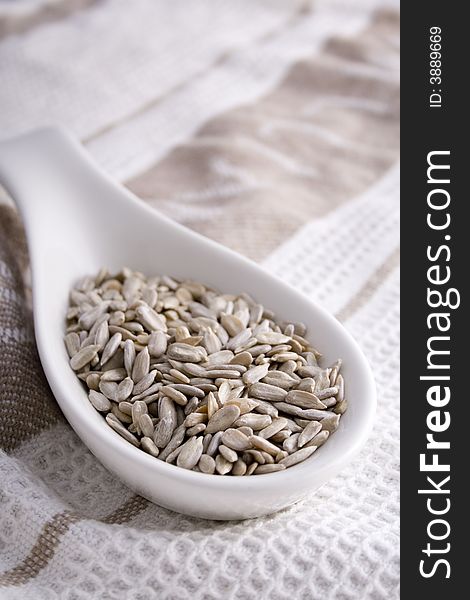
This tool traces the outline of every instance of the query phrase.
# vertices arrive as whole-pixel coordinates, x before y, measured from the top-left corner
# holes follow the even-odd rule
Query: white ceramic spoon
[[[348,463],[364,443],[371,429],[376,406],[375,387],[369,366],[357,344],[337,320],[299,293],[245,258],[171,221],[146,205],[99,170],[79,143],[61,129],[46,128],[0,143],[0,180],[18,205],[25,225],[32,267],[35,333],[41,361],[50,386],[67,420],[96,457],[133,490],[160,505],[182,513],[212,519],[241,519],[272,513],[296,502],[317,489]],[[70,367],[63,340],[65,315],[70,287],[82,276],[96,273],[102,265],[116,271],[125,265],[150,275],[165,274],[204,282],[226,293],[247,292],[283,319],[304,322],[308,328],[308,336],[323,353],[326,366],[341,356],[349,404],[336,433],[311,458],[282,472],[248,477],[225,477],[188,471],[156,459],[125,441],[111,429],[89,403],[84,389]]]

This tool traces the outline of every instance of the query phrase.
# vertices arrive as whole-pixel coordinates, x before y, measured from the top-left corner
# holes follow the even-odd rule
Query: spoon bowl
[[[211,519],[243,519],[273,513],[300,500],[317,489],[347,464],[364,444],[371,429],[376,406],[375,387],[369,365],[355,341],[336,319],[295,290],[244,257],[167,219],[112,180],[97,167],[81,145],[61,128],[45,128],[0,143],[0,181],[18,205],[25,225],[32,269],[35,334],[42,365],[52,391],[69,423],[95,456],[133,490],[157,504],[181,513]],[[342,357],[349,406],[332,438],[307,460],[284,471],[249,477],[226,477],[189,471],[156,459],[128,443],[112,430],[90,404],[85,390],[70,367],[63,340],[65,317],[70,289],[82,276],[96,273],[103,266],[114,272],[126,265],[147,275],[166,274],[177,278],[200,281],[225,293],[248,293],[282,319],[304,322],[308,329],[307,336],[323,354],[324,365]]]

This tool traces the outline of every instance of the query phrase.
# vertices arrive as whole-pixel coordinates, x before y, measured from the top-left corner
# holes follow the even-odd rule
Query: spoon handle
[[[67,130],[57,127],[49,127],[34,130],[23,135],[0,142],[0,181],[16,203],[21,213],[30,242],[33,234],[40,233],[42,237],[54,234],[54,227],[61,222],[77,226],[87,211],[96,211],[97,198],[102,212],[111,204],[118,202],[116,191],[119,186],[97,167],[83,147]]]

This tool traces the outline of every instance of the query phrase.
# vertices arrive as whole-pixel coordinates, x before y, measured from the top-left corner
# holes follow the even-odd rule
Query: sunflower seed
[[[247,465],[242,459],[238,459],[233,465],[231,473],[235,476],[244,476],[247,470]]]
[[[145,390],[140,394],[133,396],[132,401],[140,400],[142,399],[146,401],[146,402],[150,402],[151,401],[149,397],[154,395],[161,390],[162,386],[162,384],[160,383],[156,383],[151,386]],[[153,397],[152,400],[154,399]]]
[[[78,323],[82,328],[86,330],[90,330],[92,326],[101,315],[108,309],[109,303],[106,301],[95,307],[88,310],[81,315],[79,319]]]
[[[73,370],[77,371],[82,369],[86,365],[90,363],[97,355],[100,347],[96,345],[90,345],[83,348],[73,355],[70,360],[70,364]]]
[[[180,287],[176,290],[175,295],[177,299],[178,299],[181,304],[186,305],[193,301],[193,296],[189,290],[185,287]]]
[[[163,315],[159,314],[153,309],[149,306],[138,306],[135,311],[136,317],[140,322],[147,330],[151,332],[158,331],[166,332],[167,328],[166,321]]]
[[[65,337],[65,342],[66,348],[70,359],[80,350],[80,339],[79,335],[75,332],[69,332]]]
[[[331,433],[327,430],[322,430],[309,441],[305,446],[306,447],[313,446],[313,445],[317,447],[317,448],[324,444],[325,442],[328,438],[330,434]]]
[[[203,366],[208,369],[218,366],[218,365],[230,363],[231,359],[234,357],[234,353],[229,350],[223,350],[209,355],[207,361]]]
[[[183,444],[177,458],[177,466],[187,469],[191,469],[198,463],[200,458],[202,454],[202,437],[191,437],[188,441]]]
[[[259,365],[249,369],[246,373],[243,374],[242,378],[244,383],[249,386],[258,382],[266,376],[269,370],[269,364],[262,364],[264,365]]]
[[[213,330],[209,328],[204,333],[203,340],[203,344],[207,351],[209,355],[217,352],[221,350],[222,344],[218,336],[215,334]]]
[[[110,381],[119,382],[123,380],[126,376],[126,372],[125,369],[121,368],[117,368],[115,369],[111,369],[103,373],[101,377],[101,381]]]
[[[170,386],[175,390],[180,392],[187,396],[193,397],[194,396],[199,399],[204,398],[205,395],[203,391],[198,388],[198,387],[186,384],[174,384]]]
[[[170,386],[163,386],[161,389],[161,393],[175,401],[179,406],[184,406],[188,403],[188,398],[181,392],[177,390]]]
[[[283,363],[291,361],[295,361],[299,359],[299,355],[297,353],[293,352],[281,352],[283,353],[276,354],[272,356],[272,360],[275,362]]]
[[[253,357],[248,351],[244,351],[237,354],[230,360],[230,364],[239,364],[248,368],[252,363],[253,361]]]
[[[290,430],[293,433],[297,433],[301,431],[302,427],[298,425],[295,421],[287,417],[286,416],[287,425],[286,423],[286,428]]]
[[[206,372],[205,368],[204,368],[198,364],[194,363],[187,363],[183,364],[182,368],[187,374],[192,376],[193,377],[204,377]]]
[[[329,376],[327,370],[320,370],[320,371],[315,377],[316,384],[315,389],[315,393],[317,394],[324,390],[330,386]]]
[[[248,328],[243,330],[231,339],[226,345],[228,349],[236,352],[238,348],[242,348],[248,343],[252,336],[252,332],[250,328]],[[255,344],[257,340],[253,340],[253,344]]]
[[[132,415],[132,404],[129,402],[125,401],[121,401],[118,405],[119,410],[125,414],[130,415]]]
[[[206,424],[202,423],[192,426],[186,430],[186,436],[191,437],[203,432],[206,428]]]
[[[235,428],[243,426],[246,426],[258,431],[270,425],[272,421],[271,417],[268,415],[249,413],[243,415],[236,419],[233,425]]]
[[[186,416],[192,413],[198,407],[199,401],[196,397],[191,397],[185,407],[183,409]]]
[[[137,433],[140,435],[141,434],[140,423],[140,419],[142,415],[147,414],[148,410],[147,405],[141,401],[136,401],[132,406],[132,421]]]
[[[216,368],[216,370],[212,367],[208,368],[206,372],[215,370],[217,371],[225,371],[223,372],[232,371],[237,371],[239,374],[239,376],[246,372],[247,370],[245,366],[234,364],[218,364]]]
[[[111,428],[115,431],[127,441],[134,445],[134,446],[139,447],[140,444],[137,438],[131,433],[120,423],[118,419],[114,418],[110,413],[106,417],[106,421]]]
[[[155,428],[154,435],[154,441],[155,445],[159,448],[164,448],[168,445],[175,428],[176,424],[176,418],[174,419],[169,416],[165,416],[158,422]]]
[[[89,389],[97,391],[99,390],[99,383],[101,378],[100,374],[96,373],[91,373],[86,376],[86,385],[87,385]]]
[[[149,353],[152,357],[158,358],[162,356],[166,352],[167,346],[167,335],[162,331],[156,331],[151,333],[148,343],[148,347]]]
[[[212,379],[222,378],[225,379],[236,379],[240,378],[240,373],[236,370],[214,369],[213,370],[209,370],[205,372],[205,377]]]
[[[273,455],[270,454],[264,451],[261,451],[262,454],[265,459],[265,464],[272,464],[275,462],[274,459]]]
[[[261,451],[257,449],[251,449],[246,452],[243,455],[244,460],[246,460],[250,462],[254,461],[258,463],[259,464],[265,464],[266,460]]]
[[[228,473],[232,470],[233,466],[232,462],[228,461],[225,457],[220,454],[216,456],[215,463],[215,468],[217,472],[221,475],[224,475]]]
[[[221,318],[221,324],[231,337],[235,336],[245,329],[245,326],[242,320],[238,316],[224,314]]]
[[[287,419],[283,418],[275,418],[270,425],[260,431],[258,435],[263,438],[267,439],[272,438],[272,436],[279,432],[286,427],[287,423]]]
[[[316,421],[310,421],[306,426],[300,433],[298,439],[297,443],[299,448],[300,448],[307,444],[311,439],[317,435],[322,428],[321,422]]]
[[[241,416],[245,414],[250,413],[258,406],[258,402],[247,398],[240,398],[238,399],[229,400],[225,405],[234,405],[239,407]]]
[[[252,475],[258,466],[258,463],[256,462],[252,462],[248,467],[246,473],[247,476]]]
[[[285,402],[292,404],[301,408],[308,409],[323,409],[328,408],[320,400],[315,394],[305,391],[301,390],[290,390],[285,398]]]
[[[221,440],[222,434],[223,432],[219,431],[214,434],[206,450],[207,454],[213,457],[215,456],[218,450],[219,445],[221,444]],[[206,427],[206,431],[207,433],[207,429]]]
[[[186,429],[183,424],[175,429],[172,436],[170,440],[164,449],[160,451],[160,456],[158,457],[162,460],[166,460],[169,455],[173,452],[179,447],[180,447],[183,441],[185,434]]]
[[[269,438],[271,441],[282,444],[284,440],[291,436],[292,432],[291,431],[287,429],[283,429]]]
[[[330,416],[334,416],[333,412],[325,410],[309,409],[302,409],[299,407],[283,402],[274,403],[277,409],[291,415],[298,417],[302,419],[317,420],[321,420],[325,418]]]
[[[340,416],[339,414],[330,413],[330,415],[325,418],[321,420],[321,425],[323,430],[328,431],[330,434],[337,430],[339,424]]]
[[[185,418],[184,425],[188,428],[198,424],[203,423],[207,421],[207,415],[206,415],[202,413],[197,413],[195,412],[190,414]]]
[[[202,347],[198,346],[196,347],[188,344],[178,343],[173,343],[168,346],[167,352],[167,356],[173,359],[183,361],[183,362],[198,363],[204,360],[207,356],[206,350]]]
[[[230,427],[233,423],[240,415],[240,410],[237,406],[231,405],[227,405],[229,406],[224,406],[215,412],[209,420],[206,430],[207,433],[213,433],[224,430]]]
[[[308,391],[306,392],[314,393],[315,387],[315,380],[312,378],[308,377],[301,380],[298,383],[296,387],[297,390]]]
[[[257,466],[255,470],[254,469],[254,474],[257,475],[275,472],[284,470],[286,469],[286,465],[281,463],[277,464],[273,463],[274,464],[266,464]]]
[[[149,454],[150,454],[155,457],[159,457],[159,450],[152,440],[150,436],[144,436],[141,440],[141,446],[143,450]]]
[[[276,371],[272,370],[262,379],[262,383],[263,383],[279,387],[285,390],[289,390],[297,384],[297,380],[292,377],[286,373],[278,370]]]
[[[333,412],[339,415],[341,415],[345,413],[348,407],[348,401],[344,398],[341,402],[337,403],[333,410]]]
[[[132,378],[134,382],[138,382],[144,377],[148,374],[150,365],[150,359],[149,352],[147,347],[146,347],[141,351],[136,356],[132,370]]]
[[[182,449],[182,446],[180,445],[171,452],[169,453],[165,459],[166,462],[172,464],[170,463],[174,463]],[[161,457],[162,453],[160,451],[159,459],[163,460]]]
[[[223,432],[221,439],[222,443],[229,448],[238,451],[242,451],[250,449],[252,445],[248,437],[238,429],[230,428]]]
[[[228,461],[232,463],[236,462],[238,460],[238,456],[236,452],[232,449],[228,447],[223,444],[221,444],[218,449],[220,454]]]
[[[219,402],[223,405],[224,404],[230,399],[231,399],[231,393],[232,389],[228,381],[223,381],[219,387],[218,392],[218,398]]]
[[[215,461],[212,457],[207,454],[202,454],[199,460],[198,465],[199,468],[201,472],[208,474],[213,474],[215,470]]]
[[[130,340],[125,340],[123,344],[124,360],[124,367],[126,371],[128,376],[130,376],[132,372],[132,368],[135,360],[136,352],[134,343]]]
[[[272,345],[283,344],[288,342],[292,339],[290,337],[282,334],[283,333],[278,333],[270,331],[265,332],[257,333],[256,338],[260,344],[267,344]]]
[[[140,334],[144,333],[144,329],[142,325],[140,323],[133,321],[123,323],[121,327],[133,333],[137,336]]]
[[[317,398],[321,400],[332,396],[336,396],[338,394],[339,388],[335,386],[333,387],[329,387],[318,390],[315,391],[315,396],[316,394]]]
[[[137,425],[137,429],[141,431],[142,435],[148,437],[152,437],[154,433],[154,428],[153,424],[152,419],[148,414],[143,414],[139,417]]]
[[[101,412],[108,412],[111,408],[111,404],[107,397],[101,393],[97,392],[98,391],[91,390],[88,395],[90,403],[92,404],[95,409]]]
[[[257,435],[252,435],[249,439],[250,443],[257,449],[264,451],[271,455],[276,456],[280,449],[274,444],[270,442],[266,439]]]
[[[211,419],[215,413],[216,413],[219,408],[217,402],[213,393],[209,392],[207,399],[207,415],[208,419]]]
[[[103,366],[114,356],[118,349],[122,340],[122,334],[118,332],[111,337],[104,348],[100,361]]]
[[[126,400],[132,393],[134,386],[133,380],[128,377],[121,381],[117,388],[115,395],[116,401],[120,402]]]
[[[175,381],[180,383],[181,384],[189,384],[190,382],[190,378],[188,378],[185,374],[180,371],[176,369],[172,369],[169,371],[169,375],[171,375],[175,380]]]
[[[250,396],[261,399],[267,401],[276,402],[280,402],[284,399],[287,394],[287,391],[275,386],[267,384],[260,383],[256,383],[251,385],[249,389]]]
[[[118,385],[116,382],[112,382],[100,381],[99,386],[99,391],[103,394],[109,399],[114,401],[118,401],[117,396]]]
[[[338,404],[340,404],[344,399],[344,392],[345,388],[343,376],[339,374],[336,379],[335,384],[338,388],[338,392],[336,397],[337,399]]]
[[[283,442],[283,449],[289,453],[290,454],[294,452],[298,449],[298,439],[300,434],[298,433],[293,433],[292,435]]]
[[[138,395],[142,393],[148,389],[152,384],[154,382],[157,371],[156,370],[152,370],[139,381],[134,385],[133,391],[134,395]]]
[[[283,465],[286,467],[290,467],[303,461],[309,457],[313,454],[317,448],[316,446],[311,446],[309,447],[300,449],[279,461],[278,465],[279,464]]]
[[[257,399],[256,401],[258,405],[255,409],[256,412],[259,413],[271,416],[272,418],[278,417],[278,410],[272,403]]]

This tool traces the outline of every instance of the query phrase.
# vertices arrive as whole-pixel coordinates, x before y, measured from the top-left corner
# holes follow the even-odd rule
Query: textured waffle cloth
[[[28,287],[28,260],[21,222],[6,195],[0,210],[0,596],[4,600],[159,599],[390,600],[398,599],[398,443],[399,390],[398,275],[398,8],[394,2],[363,0],[318,0],[313,3],[281,0],[199,0],[192,2],[154,0],[31,0],[0,2],[0,130],[5,137],[45,123],[60,123],[72,129],[103,168],[163,213],[257,260],[337,315],[361,344],[375,372],[379,392],[376,425],[368,443],[354,463],[307,500],[274,516],[243,522],[209,522],[174,514],[135,495],[100,465],[64,421],[44,378],[35,348]]]

